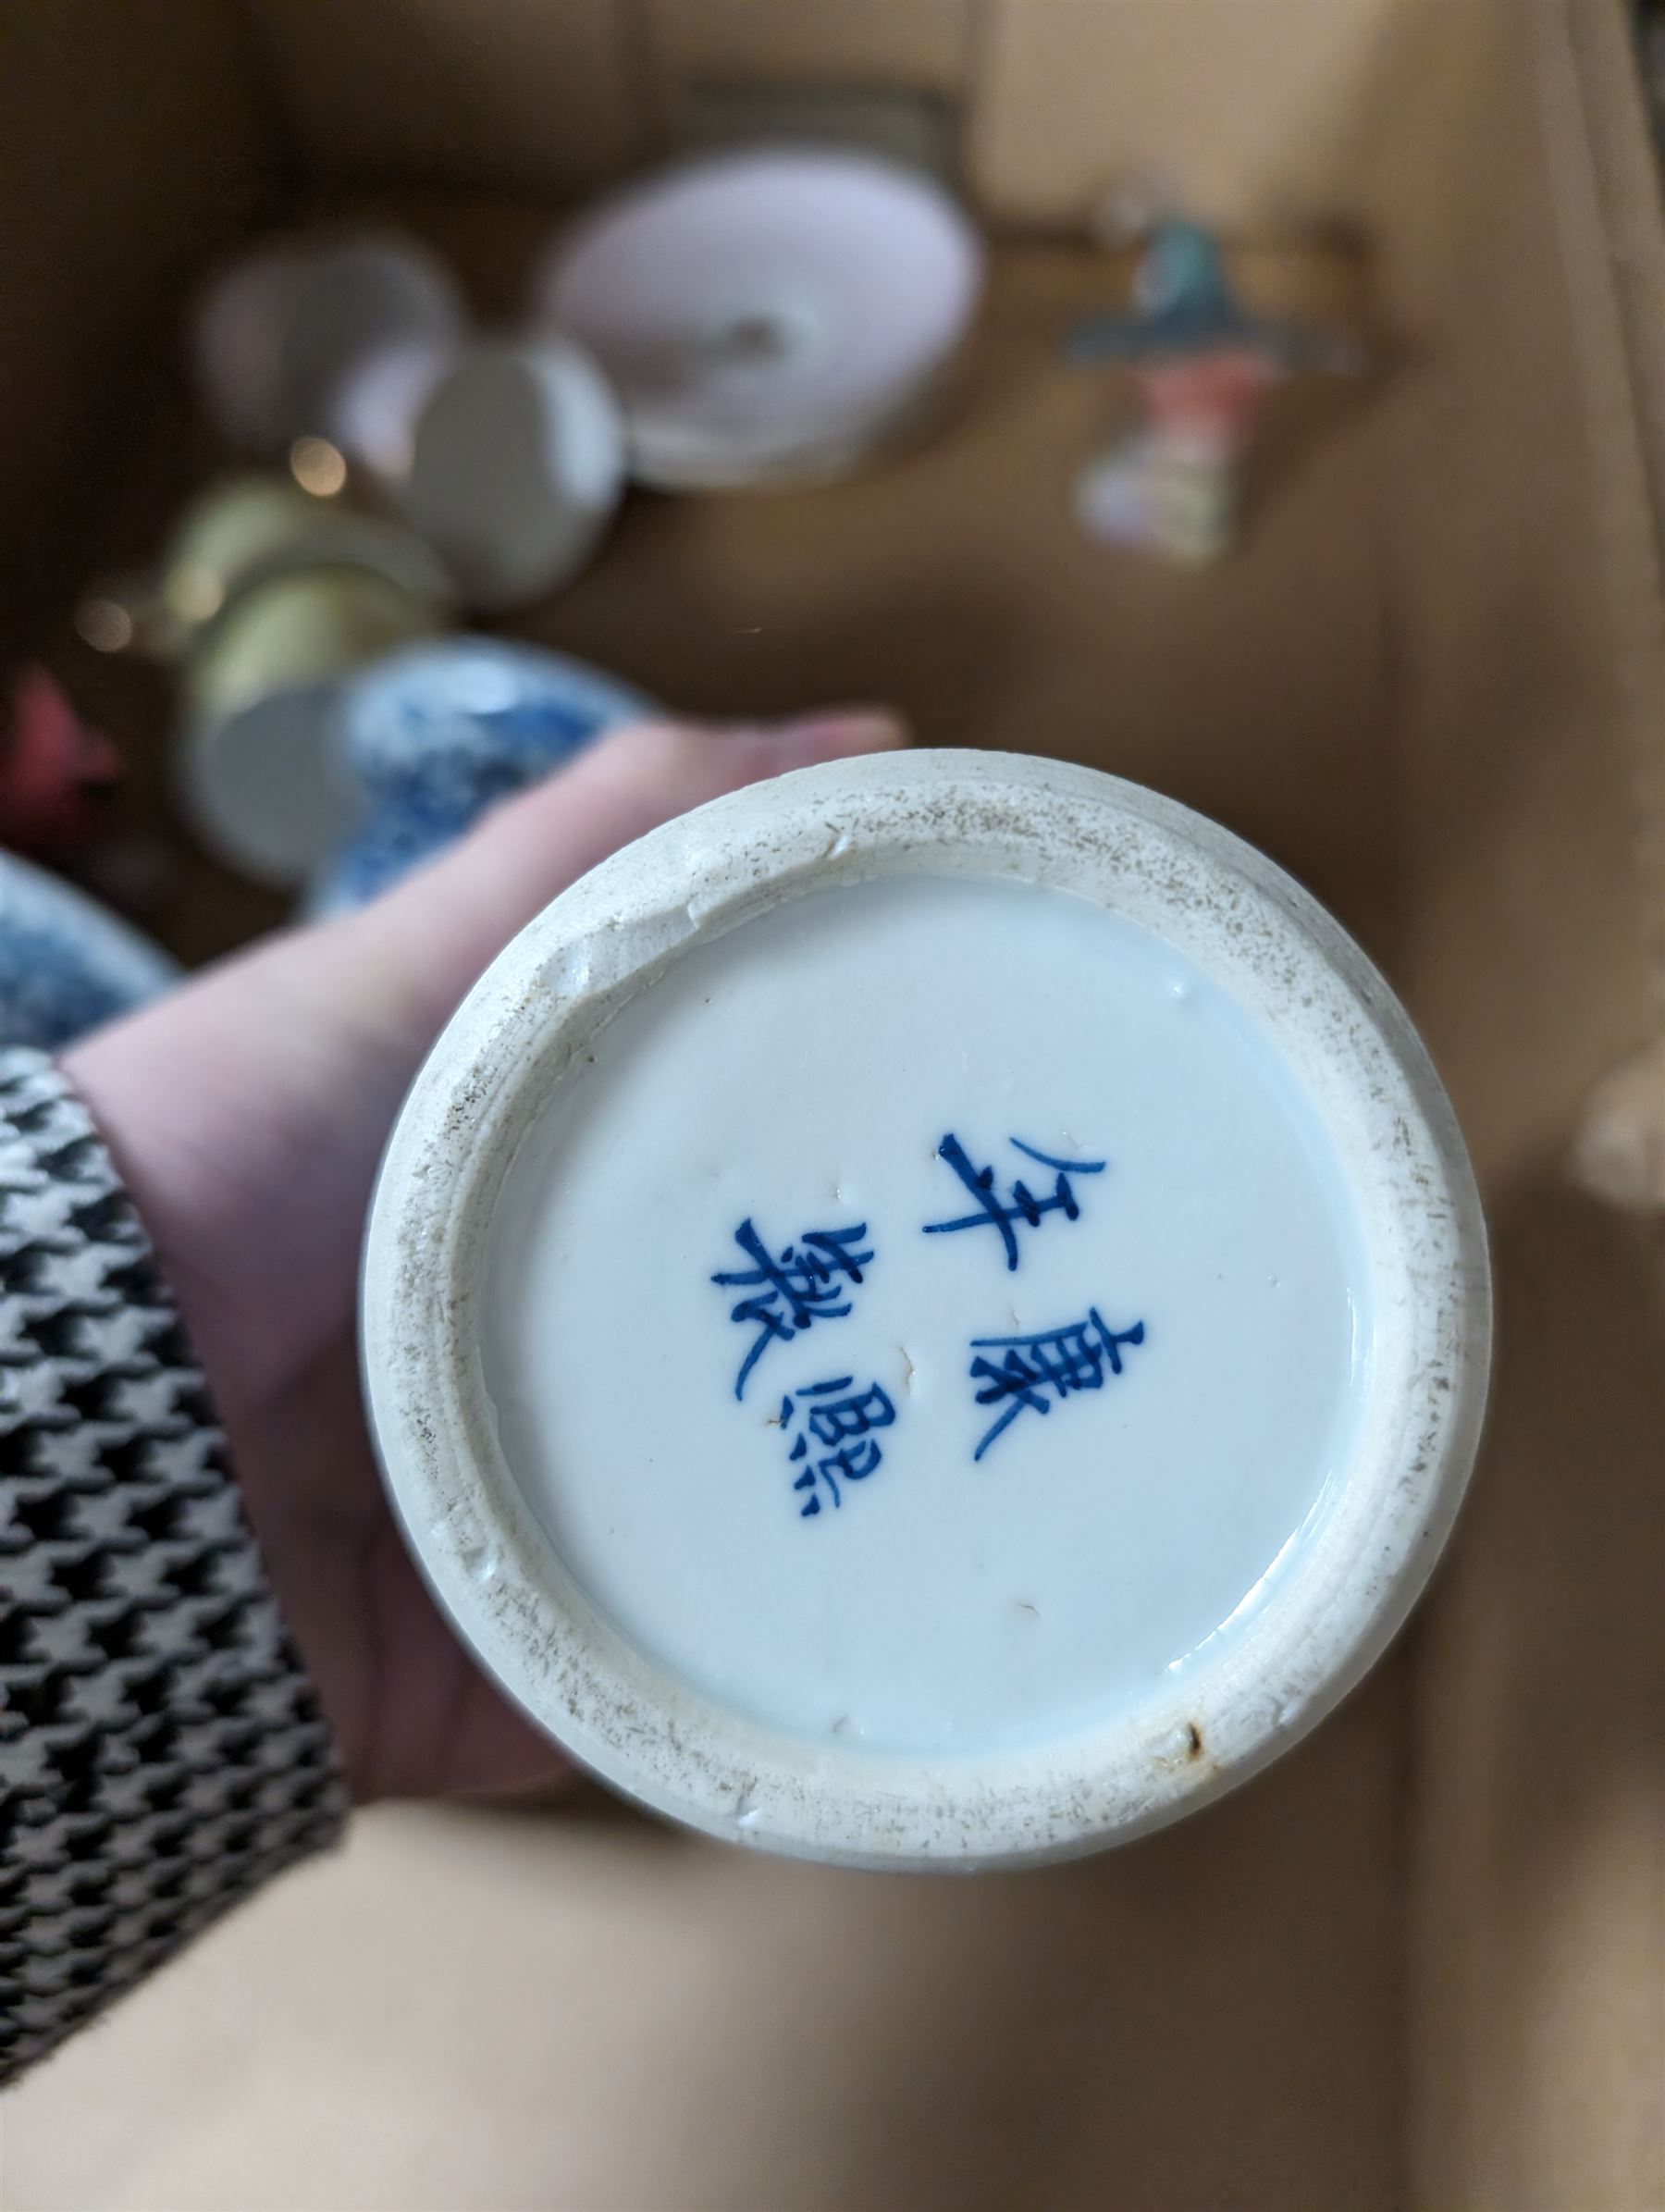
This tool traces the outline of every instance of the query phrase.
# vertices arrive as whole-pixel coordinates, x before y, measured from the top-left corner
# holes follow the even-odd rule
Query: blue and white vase
[[[87,1032],[166,989],[180,974],[177,965],[155,945],[83,892],[9,853],[0,851],[0,1044],[58,1051]]]
[[[307,910],[321,915],[363,904],[466,832],[491,806],[536,783],[610,727],[655,713],[653,702],[609,674],[540,648],[486,636],[459,636],[422,643],[386,658],[348,684],[340,705],[340,770],[353,794],[358,824],[314,877]]]

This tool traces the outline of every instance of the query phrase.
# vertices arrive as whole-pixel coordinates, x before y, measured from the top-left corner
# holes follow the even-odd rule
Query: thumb
[[[497,809],[468,837],[342,926],[337,948],[349,970],[365,963],[385,1003],[430,1032],[438,1028],[495,954],[562,890],[618,848],[662,823],[717,797],[792,770],[850,756],[894,749],[906,744],[905,728],[894,715],[872,710],[845,710],[771,726],[702,727],[684,724],[637,724],[611,733],[537,787]]]

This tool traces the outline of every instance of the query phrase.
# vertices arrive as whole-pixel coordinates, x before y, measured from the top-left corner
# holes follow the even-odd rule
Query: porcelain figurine
[[[1221,558],[1236,543],[1241,469],[1268,392],[1298,368],[1356,374],[1363,363],[1356,341],[1299,322],[1258,315],[1244,306],[1232,286],[1218,239],[1202,225],[1167,216],[1157,222],[1136,274],[1132,310],[1094,315],[1078,325],[1069,340],[1068,358],[1089,367],[1115,362],[1129,368],[1140,389],[1144,422],[1085,467],[1077,481],[1076,509],[1084,528],[1106,543],[1136,547],[1182,562],[1203,563]]]

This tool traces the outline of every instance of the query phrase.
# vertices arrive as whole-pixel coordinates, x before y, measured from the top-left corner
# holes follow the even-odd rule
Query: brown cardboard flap
[[[77,548],[133,420],[148,400],[158,344],[173,342],[173,306],[165,337],[156,325],[162,303],[176,301],[202,253],[235,234],[257,195],[256,132],[235,19],[216,0],[174,0],[166,8],[136,8],[130,0],[12,0],[0,23],[0,302],[5,303],[4,409],[0,423],[0,531],[6,549],[0,612],[0,666],[4,668],[75,587]]]
[[[1665,1784],[1659,1580],[1664,1557],[1665,1316],[1653,1260],[1632,1225],[1550,1177],[1520,1186],[1493,1209],[1501,1332],[1490,1445],[1444,1579],[1427,1608],[1417,1657],[1410,1904],[1410,2153],[1413,2205],[1440,2212],[1649,2212],[1665,2201]]]
[[[1300,231],[1353,210],[1357,202],[1357,140],[1365,129],[1392,0],[996,0],[986,16],[968,166],[983,203],[1004,220],[1078,226],[1102,194],[1122,179],[1153,173],[1167,181],[1191,210],[1242,231]]]
[[[956,93],[967,85],[972,60],[972,0],[832,0],[832,4],[807,7],[798,0],[645,0],[648,49],[653,66],[671,85],[707,80],[894,86]]]
[[[282,130],[312,182],[439,182],[563,193],[617,173],[648,149],[648,121],[631,10],[617,0],[251,0],[257,64],[276,96]]]
[[[1462,8],[1416,9],[1405,20],[1425,67],[1378,173],[1382,284],[1411,357],[1390,397],[1388,428],[1398,493],[1388,609],[1402,698],[1397,730],[1407,932],[1399,976],[1452,1092],[1485,1186],[1496,1191],[1561,1154],[1590,1085],[1647,1038],[1661,916],[1654,825],[1665,662],[1655,534],[1621,318],[1566,26],[1585,0],[1467,0]]]
[[[1601,224],[1609,243],[1606,268],[1623,330],[1624,359],[1634,403],[1628,410],[1646,459],[1651,515],[1657,542],[1665,545],[1665,224],[1660,217],[1661,177],[1650,119],[1624,14],[1614,6],[1572,7],[1564,16],[1565,68],[1576,88],[1579,108],[1571,127],[1581,131],[1588,151],[1590,185],[1599,203]]]
[[[1657,199],[1610,207],[1623,164],[1596,146],[1636,123],[1616,7],[1476,3],[1402,19],[1421,89],[1382,171],[1385,284],[1422,360],[1397,397],[1393,428],[1402,500],[1393,574],[1405,902],[1400,978],[1451,1087],[1492,1203],[1501,1343],[1491,1435],[1453,1560],[1427,1611],[1418,1673],[1411,1801],[1411,2144],[1414,2201],[1429,2206],[1644,2208],[1665,2201],[1665,1980],[1659,1947],[1665,1873],[1665,1653],[1659,1604],[1662,1404],[1655,1281],[1633,1229],[1567,1189],[1563,1157],[1590,1087],[1657,1028],[1659,775],[1665,747],[1665,643],[1631,333],[1659,314]],[[1634,227],[1652,243],[1616,269],[1615,240]]]

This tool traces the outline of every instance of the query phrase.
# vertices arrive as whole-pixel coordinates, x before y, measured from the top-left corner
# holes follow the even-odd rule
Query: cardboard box
[[[1592,1086],[1658,1034],[1665,964],[1665,240],[1618,0],[13,0],[0,32],[0,294],[7,330],[0,515],[9,547],[0,649],[60,641],[72,589],[128,529],[135,452],[154,449],[181,294],[209,252],[282,208],[392,204],[463,253],[486,301],[512,302],[539,204],[597,185],[657,152],[702,83],[908,85],[946,105],[968,187],[1000,238],[994,293],[964,411],[915,455],[833,491],[760,501],[642,502],[595,571],[536,625],[691,709],[758,711],[840,696],[894,696],[931,741],[1016,746],[1098,761],[1220,815],[1301,873],[1382,958],[1424,1028],[1469,1133],[1497,1238],[1501,1353],[1491,1438],[1454,1552],[1410,1637],[1348,1708],[1268,1776],[1183,1827],[1108,1859],[1039,1874],[951,1883],[761,1863],[610,1813],[377,1812],[339,1859],[285,1880],[22,2087],[6,2114],[6,2199],[21,2207],[1646,2207],[1665,2203],[1665,1774],[1661,1755],[1661,1280],[1646,1231],[1572,1187],[1564,1159]],[[1264,298],[1363,307],[1388,340],[1386,371],[1350,403],[1294,390],[1277,416],[1246,550],[1216,574],[1178,576],[1114,561],[1073,534],[1067,483],[1114,402],[1056,361],[1056,331],[1117,276],[1079,239],[1092,198],[1120,173],[1155,161],[1242,244],[1245,281]],[[174,934],[203,952],[257,918],[206,869],[193,878]]]

